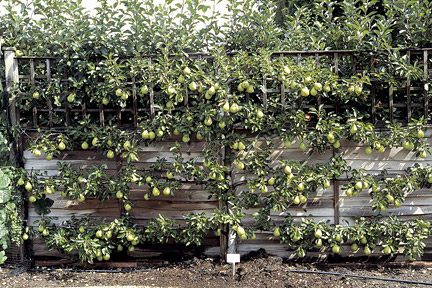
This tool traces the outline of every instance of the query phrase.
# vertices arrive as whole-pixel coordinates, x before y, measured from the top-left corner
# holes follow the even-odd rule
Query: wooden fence
[[[402,79],[402,86],[397,86],[375,79],[371,81],[371,101],[368,106],[372,122],[379,126],[383,121],[377,110],[387,111],[389,120],[397,119],[404,123],[409,122],[413,114],[428,117],[430,105],[427,88],[431,66],[431,49],[404,50],[410,59],[423,61],[424,80],[415,82]],[[351,167],[366,169],[369,174],[378,174],[385,169],[393,176],[415,163],[432,164],[432,157],[421,159],[416,158],[414,153],[398,148],[387,149],[385,153],[366,155],[364,147],[343,139],[340,148],[309,156],[299,149],[299,143],[295,141],[289,150],[278,143],[271,156],[275,166],[282,159],[302,160],[307,159],[307,163],[326,163],[336,152],[345,151],[344,158]],[[276,223],[280,223],[288,212],[297,219],[311,215],[316,221],[323,220],[336,224],[346,220],[352,223],[355,216],[374,216],[370,203],[371,199],[367,193],[356,197],[346,197],[340,188],[348,179],[339,179],[326,189],[320,189],[310,196],[307,203],[293,207],[287,211],[273,214]],[[137,203],[131,211],[138,224],[145,224],[150,219],[160,214],[180,221],[183,215],[191,213],[211,212],[222,205],[220,201],[212,198],[208,199],[208,194],[202,186],[184,182],[174,198],[168,197],[152,198],[148,201],[144,201],[141,196],[148,190],[133,186],[130,198]],[[27,128],[38,126],[41,113],[47,119],[45,128],[57,127],[53,120],[55,113],[64,115],[66,126],[73,125],[70,114],[79,115],[83,119],[90,113],[98,115],[101,125],[106,125],[106,115],[110,113],[117,115],[117,126],[125,128],[136,128],[138,124],[138,116],[143,112],[155,114],[155,99],[159,95],[150,88],[149,107],[141,107],[137,98],[137,85],[133,78],[128,84],[132,93],[131,106],[125,108],[115,107],[107,108],[101,104],[97,106],[90,104],[85,96],[81,107],[71,108],[67,103],[62,107],[54,107],[52,99],[48,99],[46,108],[33,108],[28,116],[31,123]],[[51,82],[54,76],[51,71],[55,59],[50,57],[16,57],[13,49],[5,48],[4,52],[7,77],[7,91],[11,90],[14,83],[26,81],[33,84]],[[236,250],[243,254],[261,248],[266,249],[268,253],[290,258],[292,252],[270,233],[257,231],[257,240],[242,240],[211,235],[207,236],[202,247],[202,252],[208,255],[217,255]],[[348,77],[367,68],[359,66],[358,57],[367,57],[369,65],[374,65],[374,54],[367,52],[345,51],[321,51],[311,52],[276,52],[273,57],[294,57],[299,61],[306,57],[313,57],[316,62],[325,61],[332,62],[334,73]],[[58,216],[57,224],[69,219],[71,215],[81,216],[90,214],[103,217],[109,220],[119,216],[122,210],[122,203],[116,199],[102,203],[94,199],[88,200],[83,203],[64,199],[57,194],[50,216]],[[397,215],[404,219],[410,219],[419,216],[432,221],[432,190],[423,189],[409,195],[401,207],[388,209],[383,215]],[[88,151],[66,151],[58,158],[84,169],[92,165],[105,164],[109,175],[115,175],[123,163],[119,158],[109,161],[99,153]],[[179,137],[174,136],[156,146],[143,148],[138,166],[147,167],[159,157],[163,157],[172,162],[172,155],[169,151],[169,145],[174,141],[180,141]],[[48,176],[57,174],[57,168],[54,161],[41,160],[26,150],[27,136],[22,136],[20,142],[21,153],[25,161],[25,169],[46,170]],[[265,88],[259,95],[265,104],[270,94],[280,94],[282,104],[285,108],[285,95],[291,90],[282,83],[278,88],[267,88],[272,79],[263,79],[262,84]],[[189,158],[197,158],[206,148],[206,143],[193,138],[189,144],[181,144],[181,152]],[[247,190],[245,180],[251,176],[231,165],[232,186],[239,190]],[[56,253],[48,252],[42,241],[34,241],[33,246],[34,256],[39,257],[55,256],[65,257]],[[163,252],[155,244],[147,248],[134,252],[131,256],[142,257],[159,255]],[[324,104],[324,108],[340,113],[351,106],[327,102],[319,97],[315,105]],[[19,119],[24,116],[16,107],[12,98],[10,110],[12,125],[19,123]],[[40,217],[30,205],[28,213],[28,222],[29,226]],[[301,97],[298,102],[298,109],[307,109],[314,105],[306,104]],[[250,210],[244,220],[246,224],[251,223],[254,210]],[[317,250],[307,255],[314,257],[323,257],[324,253]],[[195,53],[191,58],[205,59],[208,55]],[[39,71],[45,71],[44,75],[36,74],[35,66],[43,67]],[[430,129],[426,135],[428,143],[432,144]],[[228,148],[224,148],[223,155],[232,153]],[[430,257],[432,250],[426,250],[426,257]],[[184,97],[186,106],[189,98]],[[344,252],[345,257],[352,254]],[[122,121],[129,118],[133,121]],[[21,67],[27,67],[25,71]]]

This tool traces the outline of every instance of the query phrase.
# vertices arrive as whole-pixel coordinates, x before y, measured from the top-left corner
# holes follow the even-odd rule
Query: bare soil
[[[31,269],[0,267],[0,287],[8,288],[33,287],[78,287],[101,286],[116,287],[121,286],[136,287],[213,287],[311,287],[315,288],[322,287],[428,287],[422,284],[407,283],[352,277],[344,275],[330,275],[294,272],[293,270],[302,270],[340,273],[374,277],[426,282],[432,285],[432,270],[429,265],[421,266],[413,266],[405,268],[397,267],[390,268],[383,265],[350,265],[310,264],[288,262],[279,257],[269,256],[264,253],[259,253],[251,257],[246,257],[237,265],[236,274],[232,277],[232,266],[211,258],[194,258],[179,262],[157,261],[150,261],[140,266],[139,270],[150,269],[146,271],[118,269],[108,273],[103,273],[95,271],[86,272],[80,271],[71,271],[79,268],[69,267],[58,268],[48,267],[35,267]]]

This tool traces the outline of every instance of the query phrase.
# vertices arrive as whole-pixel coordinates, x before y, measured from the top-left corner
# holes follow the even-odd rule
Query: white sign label
[[[240,254],[227,254],[227,262],[230,263],[239,263],[240,261]]]

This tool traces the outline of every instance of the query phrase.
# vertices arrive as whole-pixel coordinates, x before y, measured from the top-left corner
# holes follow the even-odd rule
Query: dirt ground
[[[85,272],[68,271],[74,267],[59,268],[47,267],[36,267],[30,270],[0,267],[0,287],[8,288],[65,287],[78,287],[101,286],[116,287],[120,286],[135,287],[215,287],[328,287],[427,287],[422,284],[407,283],[351,277],[344,275],[330,275],[294,272],[291,270],[303,270],[341,273],[375,277],[427,282],[432,286],[432,267],[390,268],[379,265],[367,266],[350,265],[340,266],[325,264],[301,264],[285,261],[281,258],[262,254],[242,261],[237,267],[236,276],[232,276],[231,265],[222,263],[218,260],[210,258],[194,258],[180,262],[172,262],[162,261],[151,262],[138,269],[150,269],[150,271],[115,270],[117,273]]]

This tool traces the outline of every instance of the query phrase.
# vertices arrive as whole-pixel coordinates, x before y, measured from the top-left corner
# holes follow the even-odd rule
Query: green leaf
[[[0,264],[6,263],[4,262],[7,260],[7,256],[5,255],[5,251],[0,251]]]
[[[5,188],[7,188],[10,184],[10,179],[8,175],[6,174],[1,170],[0,171],[0,189]]]
[[[51,207],[52,206],[54,202],[53,200],[49,198],[45,198],[45,196],[44,194],[42,198],[37,200],[34,204],[36,213],[39,215],[43,215],[48,214],[52,211],[47,207]]]
[[[0,204],[5,203],[7,203],[10,199],[10,190],[8,189],[2,190],[4,189],[0,189]]]
[[[5,240],[8,234],[8,230],[6,226],[4,225],[0,225],[0,240]]]

